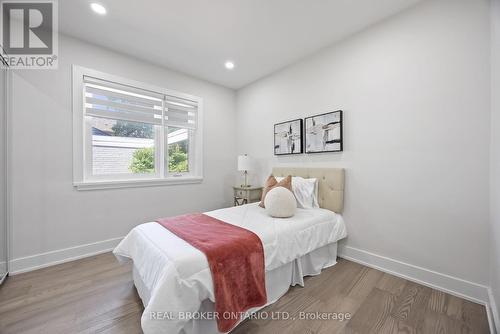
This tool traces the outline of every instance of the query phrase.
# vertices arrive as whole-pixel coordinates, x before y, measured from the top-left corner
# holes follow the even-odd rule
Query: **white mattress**
[[[151,312],[170,312],[175,316],[180,312],[197,312],[202,302],[207,299],[214,301],[213,285],[208,263],[204,254],[157,223],[152,222],[136,226],[113,251],[116,255],[132,258],[137,272],[150,295],[144,300],[145,308],[141,321],[144,333],[181,333],[188,320],[179,319],[160,321],[151,319]],[[231,224],[245,228],[257,234],[262,242],[264,249],[266,272],[270,271],[328,244],[334,243],[346,236],[346,229],[341,215],[322,209],[298,209],[294,217],[283,219],[270,218],[256,203],[247,205],[211,211],[205,214]]]

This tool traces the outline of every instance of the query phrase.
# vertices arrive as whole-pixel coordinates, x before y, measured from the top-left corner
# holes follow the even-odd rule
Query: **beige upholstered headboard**
[[[277,177],[285,177],[289,175],[298,176],[305,178],[317,178],[319,183],[318,198],[320,207],[339,213],[343,212],[344,194],[344,183],[345,173],[343,168],[308,168],[286,167],[273,167],[272,174]]]

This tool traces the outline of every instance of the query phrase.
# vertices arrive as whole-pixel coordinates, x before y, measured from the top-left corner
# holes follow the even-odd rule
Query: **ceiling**
[[[237,89],[299,60],[349,35],[411,6],[421,0],[140,0],[95,0],[106,7],[108,14],[101,16],[93,12],[89,5],[92,0],[59,0],[59,28],[62,33],[175,70],[228,87]],[[237,67],[230,71],[224,68],[225,60],[233,60]]]

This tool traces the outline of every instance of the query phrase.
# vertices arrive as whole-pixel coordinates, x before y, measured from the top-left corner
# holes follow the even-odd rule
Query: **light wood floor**
[[[261,320],[247,320],[232,333],[381,333],[489,333],[485,307],[345,260],[340,259],[337,265],[323,271],[322,275],[306,278],[306,288],[294,287],[277,302],[264,310],[270,316],[285,312],[292,317],[298,317],[300,312],[348,312],[353,316],[349,321],[326,320],[281,321]],[[143,307],[132,282],[130,264],[119,264],[112,254],[108,253],[31,272],[10,277],[0,289],[0,333],[46,333],[50,334],[65,333],[141,333],[140,322]]]

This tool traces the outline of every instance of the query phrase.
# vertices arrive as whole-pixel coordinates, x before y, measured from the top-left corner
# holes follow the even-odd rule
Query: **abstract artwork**
[[[279,123],[274,125],[274,154],[277,155],[300,154],[303,153],[302,139],[303,135],[303,119],[295,119],[297,120],[286,121],[288,122]]]
[[[342,126],[342,111],[336,111],[305,118],[305,147],[306,153],[338,152],[343,151]]]

